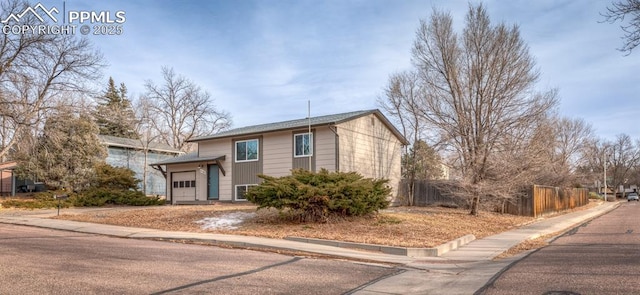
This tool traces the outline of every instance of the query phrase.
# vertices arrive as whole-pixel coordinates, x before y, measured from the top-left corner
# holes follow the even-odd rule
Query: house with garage
[[[143,140],[118,137],[106,135],[98,135],[99,140],[107,149],[107,155],[105,162],[110,165],[116,167],[122,167],[130,169],[135,173],[135,177],[140,180],[139,189],[144,191],[146,195],[153,195],[166,196],[166,180],[163,174],[159,171],[152,169],[148,164],[164,160],[172,159],[184,153],[179,150],[177,150],[166,144],[153,142],[147,142]]]
[[[167,200],[173,204],[188,204],[209,203],[213,201],[246,201],[244,195],[249,187],[259,184],[260,180],[258,173],[276,177],[288,175],[292,169],[302,168],[318,171],[322,168],[332,171],[350,171],[357,172],[368,178],[383,178],[388,179],[393,192],[390,198],[396,197],[401,176],[401,165],[402,147],[409,143],[379,110],[358,111],[243,127],[225,131],[212,135],[195,138],[189,141],[197,143],[197,151],[182,156],[153,163],[152,166],[165,174],[167,181]]]

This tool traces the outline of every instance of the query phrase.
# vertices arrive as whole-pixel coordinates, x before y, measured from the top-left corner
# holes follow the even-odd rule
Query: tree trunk
[[[478,216],[478,209],[480,200],[480,196],[478,195],[477,195],[473,197],[471,207],[470,215]]]
[[[409,186],[409,193],[408,202],[408,206],[413,206],[415,201],[415,180],[413,177],[410,179]]]

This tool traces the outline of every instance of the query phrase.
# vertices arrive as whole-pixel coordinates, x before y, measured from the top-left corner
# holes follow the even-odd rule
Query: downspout
[[[339,142],[339,135],[337,131],[337,127],[334,125],[330,125],[329,128],[335,135],[335,172],[340,171],[340,161]]]

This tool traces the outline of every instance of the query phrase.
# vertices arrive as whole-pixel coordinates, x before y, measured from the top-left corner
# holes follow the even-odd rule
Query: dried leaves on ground
[[[481,238],[508,230],[533,221],[535,218],[487,212],[483,212],[478,216],[470,216],[468,210],[437,207],[393,207],[377,214],[366,217],[335,220],[325,223],[300,223],[291,221],[274,210],[256,210],[256,206],[218,203],[214,205],[192,206],[167,206],[148,208],[102,210],[80,214],[66,214],[59,217],[63,219],[88,222],[176,231],[204,232],[256,236],[274,238],[283,238],[287,236],[294,236],[406,247],[433,247],[468,234]],[[247,219],[235,229],[205,229],[197,222],[205,218],[220,217],[233,212],[256,212],[255,216]]]

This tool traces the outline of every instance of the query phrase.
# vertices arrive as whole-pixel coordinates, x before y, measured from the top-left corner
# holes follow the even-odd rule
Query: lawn
[[[478,216],[469,215],[468,210],[437,207],[393,207],[368,217],[333,220],[326,223],[303,223],[293,222],[279,215],[277,211],[261,209],[256,212],[256,206],[218,203],[214,205],[194,206],[168,206],[144,208],[103,210],[78,214],[64,214],[55,218],[88,222],[176,231],[204,232],[278,238],[293,236],[406,247],[433,247],[468,234],[481,238],[505,231],[534,221],[534,218],[487,212],[483,212]],[[251,213],[236,229],[224,228],[206,229],[198,222],[206,218],[223,218],[238,212]]]

